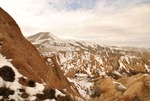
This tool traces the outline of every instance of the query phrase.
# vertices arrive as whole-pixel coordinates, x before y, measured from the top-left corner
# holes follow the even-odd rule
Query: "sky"
[[[104,44],[120,46],[142,47],[146,47],[150,48],[150,0],[0,0],[0,6],[10,14],[16,21],[19,25],[21,29],[24,36],[29,36],[35,34],[39,32],[50,32],[59,37],[59,38],[70,39],[81,40],[85,40]]]

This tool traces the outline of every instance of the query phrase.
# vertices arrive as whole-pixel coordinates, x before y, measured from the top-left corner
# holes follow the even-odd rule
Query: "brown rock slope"
[[[53,71],[51,67],[47,66],[45,62],[41,57],[39,53],[36,48],[27,41],[23,36],[21,32],[19,27],[10,15],[1,8],[0,9],[0,41],[3,43],[1,49],[1,54],[5,56],[6,56],[7,59],[12,59],[12,63],[22,75],[28,78],[37,82],[45,82],[47,87],[62,89],[66,88],[68,90],[73,93],[73,92],[70,86],[71,86],[69,82],[65,78],[62,72],[61,71],[57,71],[59,74],[61,78],[58,78]]]
[[[95,83],[95,87],[93,91],[93,97],[92,101],[123,101],[150,101],[150,75],[146,74],[138,74],[133,76],[132,76],[128,78],[122,78],[118,80],[115,80],[111,78],[102,79]]]

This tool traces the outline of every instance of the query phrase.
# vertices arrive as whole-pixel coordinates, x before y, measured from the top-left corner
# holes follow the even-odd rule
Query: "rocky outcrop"
[[[118,80],[115,80],[111,78],[107,78],[102,80],[97,81],[95,84],[95,88],[93,90],[93,97],[92,101],[105,101],[103,100],[110,101],[149,101],[150,99],[150,75],[137,74],[137,75],[132,76],[128,78],[122,78]]]
[[[0,9],[0,34],[1,54],[6,57],[7,60],[11,60],[11,62],[16,69],[17,69],[19,73],[23,75],[24,77],[20,78],[20,84],[27,85],[26,83],[26,79],[34,81],[34,82],[43,83],[44,83],[46,88],[52,88],[63,89],[67,89],[71,94],[78,95],[76,92],[71,89],[71,85],[65,77],[60,69],[57,69],[57,74],[59,74],[59,77],[56,75],[50,66],[48,66],[37,50],[30,42],[25,39],[21,32],[20,28],[10,15],[1,8]],[[3,76],[3,73],[0,73],[0,76]],[[64,79],[62,79],[58,78],[60,77]],[[27,78],[25,79],[24,79],[25,76]],[[55,67],[59,68],[58,66]],[[32,82],[31,83],[32,85]]]

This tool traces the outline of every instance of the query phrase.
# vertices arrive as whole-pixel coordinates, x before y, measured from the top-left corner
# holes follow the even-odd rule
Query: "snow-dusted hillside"
[[[46,63],[41,56],[37,49],[28,41],[23,36],[19,27],[13,18],[6,12],[0,7],[0,60],[0,101],[53,101],[70,101],[75,100],[81,98],[79,94],[71,84],[66,78],[61,70],[57,65],[54,66],[57,67],[52,69],[52,68],[46,64]],[[46,37],[50,39],[49,33]],[[40,39],[44,39],[45,34],[43,37],[39,38]],[[57,38],[51,37],[55,40]]]
[[[57,53],[55,54],[59,55],[61,66],[62,64],[62,69],[64,70],[66,75],[70,71],[74,69],[78,69],[83,72],[92,77],[92,76],[97,75],[109,75],[118,76],[117,78],[124,76],[128,76],[132,75],[132,72],[139,73],[137,72],[146,73],[150,73],[150,49],[142,48],[123,47],[107,46],[102,45],[94,43],[82,41],[67,40],[63,40],[58,38],[52,34],[47,32],[45,33],[39,33],[35,35],[28,38],[28,40],[32,42],[44,56],[51,56],[52,53]],[[45,37],[48,36],[50,37]]]
[[[46,83],[44,81],[40,83],[36,82],[30,78],[27,77],[22,75],[12,63],[12,62],[16,60],[5,58],[7,57],[1,54],[3,43],[1,39],[0,41],[0,101],[58,101],[70,99],[71,101],[71,95],[67,94],[66,95],[66,90],[63,91],[62,89],[60,92],[60,90],[47,87],[46,88]],[[79,99],[77,96],[76,99]],[[25,69],[23,68],[21,67],[21,69]]]
[[[25,80],[25,79],[29,79],[20,74],[14,66],[10,63],[11,59],[6,59],[1,53],[0,55],[0,61],[1,59],[0,66],[0,99],[4,101],[4,100],[8,99],[6,100],[22,101],[26,100],[31,101],[35,101],[39,96],[43,96],[44,99],[44,95],[45,96],[43,92],[45,88],[45,83],[41,84],[39,83],[35,83],[34,85],[34,81],[29,81],[29,85],[28,86],[22,85],[20,84],[21,80],[20,80],[21,78]],[[65,94],[61,93],[59,90],[55,89],[54,91],[53,89],[54,95],[55,96],[51,97],[51,100],[49,100],[49,98],[46,99],[49,101],[55,101],[55,100],[59,94],[59,96],[65,96]],[[50,89],[49,90],[50,92]]]
[[[121,79],[119,78],[129,77],[140,73],[145,74],[150,74],[150,49],[142,48],[124,47],[108,46],[94,43],[90,42],[81,41],[69,40],[63,40],[58,38],[50,33],[46,32],[46,33],[42,32],[28,38],[28,40],[32,42],[42,54],[48,62],[49,66],[54,64],[51,64],[50,57],[54,54],[58,56],[58,60],[61,65],[61,69],[65,72],[64,73],[70,82],[74,83],[74,84],[77,88],[78,89],[80,94],[82,95],[87,99],[89,99],[91,94],[92,94],[92,90],[94,83],[95,82],[101,79],[111,77],[116,80]],[[50,39],[49,37],[45,36],[50,36]],[[45,37],[43,38],[40,37]]]

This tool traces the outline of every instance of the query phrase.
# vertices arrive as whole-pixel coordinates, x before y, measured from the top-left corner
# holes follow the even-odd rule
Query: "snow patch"
[[[90,93],[91,86],[92,88],[94,84],[91,82],[90,82],[86,79],[79,80],[75,78],[68,78],[69,81],[74,83],[74,84],[77,88],[80,94],[87,99],[91,98],[90,97],[91,91]]]
[[[42,92],[44,89],[44,85],[42,84],[36,83],[36,86],[32,88],[33,87],[28,87],[24,86],[19,83],[19,78],[22,77],[27,78],[25,77],[19,73],[15,67],[11,64],[9,60],[8,61],[5,57],[4,58],[2,54],[0,54],[0,60],[1,60],[0,64],[0,68],[3,66],[8,66],[12,68],[15,73],[15,78],[14,82],[8,82],[4,81],[0,76],[0,86],[3,87],[10,88],[8,89],[14,90],[14,94],[13,95],[9,95],[10,100],[11,99],[14,99],[16,101],[23,101],[23,97],[22,99],[19,95],[21,92],[20,93],[19,89],[25,89],[26,91],[29,95],[29,96],[28,100],[32,101],[36,99],[36,96],[34,96],[38,93],[42,93]],[[0,98],[2,98],[1,95]]]
[[[145,69],[146,67],[147,72],[150,72],[149,66],[145,64]]]
[[[127,88],[125,86],[118,82],[113,81],[114,84],[116,84],[116,88],[120,90],[126,90]]]
[[[60,91],[56,89],[55,91],[55,95],[57,98],[58,95],[63,96],[64,96],[66,95],[60,92]]]

